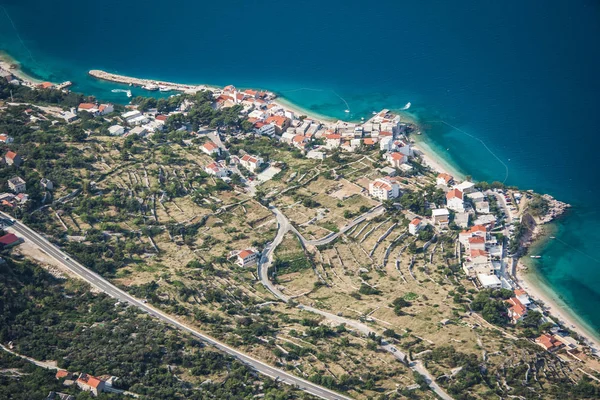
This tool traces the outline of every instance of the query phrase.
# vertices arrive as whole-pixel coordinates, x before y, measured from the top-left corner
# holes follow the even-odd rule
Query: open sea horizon
[[[411,101],[410,114],[419,120],[429,146],[455,168],[477,180],[496,181],[549,194],[573,206],[566,216],[555,223],[557,239],[537,245],[535,251],[543,257],[535,262],[534,274],[598,337],[600,333],[600,238],[598,163],[600,112],[600,4],[595,0],[508,2],[465,2],[458,5],[439,0],[420,2],[382,1],[372,5],[356,0],[300,0],[287,7],[276,1],[249,2],[236,0],[225,3],[186,1],[170,4],[149,0],[105,0],[102,4],[13,0],[0,3],[0,48],[20,62],[25,73],[51,82],[74,81],[73,90],[107,101],[127,103],[125,95],[110,91],[124,86],[96,80],[86,74],[92,68],[126,75],[187,83],[260,88],[270,90],[305,110],[333,118],[357,120],[383,108],[399,109]],[[143,89],[133,88],[134,95],[149,95]]]

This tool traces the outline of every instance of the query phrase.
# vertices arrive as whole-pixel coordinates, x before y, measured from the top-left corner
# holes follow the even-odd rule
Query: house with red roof
[[[13,142],[14,140],[12,137],[7,134],[0,134],[0,143],[9,144]]]
[[[96,396],[100,393],[104,391],[105,386],[105,382],[91,375],[84,373],[82,373],[76,381],[77,386],[82,390],[91,392],[92,394]]]
[[[436,184],[441,185],[447,186],[451,185],[454,181],[454,180],[453,176],[446,173],[441,173],[437,176],[436,180]]]
[[[464,207],[463,194],[460,190],[456,189],[452,189],[446,193],[447,208],[457,212],[464,212]]]
[[[547,333],[544,334],[535,339],[535,343],[537,344],[546,350],[550,352],[552,352],[557,350],[564,345],[563,344],[563,343],[555,338],[554,336]]]
[[[290,126],[291,122],[292,121],[288,118],[283,116],[274,115],[269,117],[264,121],[268,124],[272,124],[275,128],[277,134],[281,134],[284,131]]]
[[[342,140],[342,139],[341,135],[333,133],[325,135],[325,146],[329,149],[334,149],[340,147]]]
[[[229,176],[229,171],[223,164],[223,162],[213,162],[209,164],[204,168],[205,172],[209,174],[220,178]]]
[[[18,245],[19,244],[23,241],[22,239],[11,233],[9,233],[0,237],[0,248],[6,248]]]
[[[214,142],[210,141],[209,141],[205,143],[200,147],[200,148],[203,152],[211,156],[214,155],[219,155],[221,151],[221,150]]]
[[[420,218],[415,218],[409,223],[408,227],[409,233],[413,235],[417,235],[418,232],[422,227],[423,226],[422,221]]]
[[[16,153],[12,151],[8,151],[5,155],[4,159],[7,165],[14,165],[18,168],[22,163],[22,158]]]
[[[517,297],[513,297],[505,301],[509,306],[508,311],[508,315],[514,325],[525,316],[527,312],[527,308],[521,302]]]
[[[96,104],[92,103],[80,103],[77,110],[79,112],[77,113],[84,112],[84,111],[94,115],[97,115],[99,112],[98,106]]]
[[[388,177],[383,177],[370,182],[369,187],[369,194],[373,197],[383,201],[398,197],[400,192],[398,183],[394,180]]]
[[[399,152],[390,152],[392,153],[387,153],[387,159],[390,164],[393,168],[400,168],[401,165],[406,163],[408,161],[408,157],[406,155]]]
[[[240,163],[243,167],[252,172],[254,172],[264,163],[263,159],[257,156],[253,156],[248,154],[245,154],[244,156],[240,158]]]
[[[47,89],[54,88],[55,85],[52,83],[48,82],[44,82],[38,85],[38,87],[42,89]]]
[[[300,150],[305,150],[309,140],[309,138],[303,135],[295,135],[292,139],[292,145]]]
[[[488,254],[486,251],[482,250],[471,250],[469,254],[470,260],[473,264],[484,264],[488,263]]]
[[[258,259],[258,253],[251,249],[247,249],[240,251],[237,255],[237,259],[236,264],[237,264],[241,267],[246,267],[251,266],[256,264]]]
[[[480,236],[474,236],[470,238],[469,238],[467,244],[468,242],[467,249],[468,251],[475,250],[485,250],[485,246],[486,242],[485,238]]]

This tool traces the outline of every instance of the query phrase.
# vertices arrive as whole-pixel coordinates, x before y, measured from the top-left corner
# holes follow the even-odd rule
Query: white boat
[[[151,84],[149,84],[142,87],[142,88],[149,91],[154,91],[159,90],[159,87],[157,85]]]
[[[132,93],[131,90],[118,89],[114,89],[110,91],[114,93],[124,93],[130,98],[132,97]]]
[[[350,110],[347,109],[343,111],[345,111],[345,113],[350,113]]]
[[[409,102],[400,110],[408,110],[411,106],[411,102]]]
[[[167,92],[171,91],[171,88],[163,86],[160,86],[159,89],[160,92]]]
[[[533,255],[531,256],[530,257],[530,258],[539,259],[542,257],[539,255]]]
[[[556,237],[552,236],[550,236],[550,239],[556,239]]]

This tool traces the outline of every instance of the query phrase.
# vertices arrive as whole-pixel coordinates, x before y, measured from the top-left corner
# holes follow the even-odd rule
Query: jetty
[[[187,93],[195,93],[199,91],[208,90],[213,91],[217,89],[206,85],[193,85],[181,84],[170,82],[138,78],[115,74],[100,70],[91,70],[87,73],[93,77],[102,80],[138,87],[149,88],[159,87],[166,91],[175,91]]]

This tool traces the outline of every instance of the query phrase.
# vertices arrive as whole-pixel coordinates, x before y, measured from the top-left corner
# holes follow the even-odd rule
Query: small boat
[[[159,90],[159,87],[157,85],[151,84],[149,84],[142,87],[142,88],[149,91],[154,91]]]
[[[160,86],[159,89],[160,92],[167,92],[171,91],[171,88],[164,86]]]
[[[552,236],[550,236],[550,239],[556,239],[556,237]]]
[[[373,115],[377,115],[377,112],[375,111],[372,112]]]
[[[400,109],[402,110],[408,110],[411,106],[411,102],[409,102],[402,108]]]
[[[345,111],[345,113],[350,113],[350,110],[347,109],[343,111]]]
[[[539,255],[533,255],[531,256],[530,257],[530,258],[539,259],[542,257]]]

